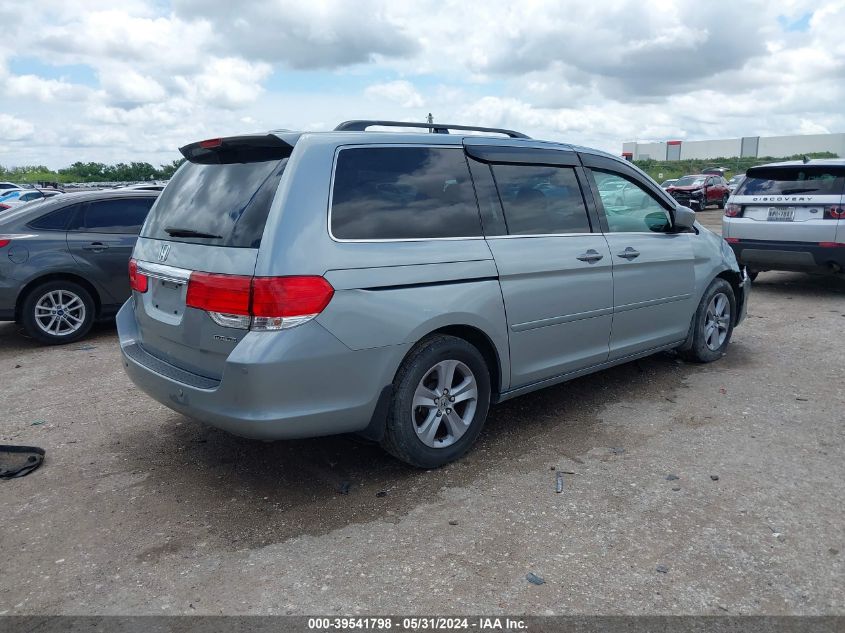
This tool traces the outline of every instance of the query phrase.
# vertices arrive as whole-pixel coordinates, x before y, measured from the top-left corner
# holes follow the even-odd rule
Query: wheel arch
[[[72,273],[58,272],[54,272],[39,276],[27,282],[21,289],[15,303],[15,320],[19,321],[21,317],[21,309],[25,299],[32,290],[39,285],[47,282],[64,280],[76,283],[84,288],[90,293],[95,305],[95,317],[99,317],[102,307],[102,303],[100,294],[95,286],[89,281],[83,277]]]

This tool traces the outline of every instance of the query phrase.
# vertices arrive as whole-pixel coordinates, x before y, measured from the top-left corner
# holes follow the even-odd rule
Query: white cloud
[[[17,141],[26,139],[32,136],[35,128],[31,122],[0,112],[0,141]]]
[[[175,148],[198,138],[270,128],[328,129],[343,120],[358,118],[422,118],[430,110],[438,121],[516,128],[537,137],[578,143],[618,152],[623,140],[738,136],[845,131],[845,57],[839,53],[845,22],[845,4],[840,0],[785,0],[776,6],[760,0],[739,3],[715,0],[705,7],[692,0],[614,0],[577,6],[552,0],[513,3],[507,0],[419,0],[412,2],[322,0],[310,3],[282,0],[245,4],[219,0],[124,0],[39,0],[24,12],[0,10],[6,26],[0,45],[0,83],[3,87],[3,113],[0,122],[0,164],[44,163],[58,168],[76,160],[143,160],[166,162],[177,156]],[[63,72],[82,66],[86,73]]]
[[[366,88],[365,95],[375,100],[387,100],[395,103],[404,108],[418,108],[424,106],[424,100],[414,87],[409,81],[401,80],[372,85]]]

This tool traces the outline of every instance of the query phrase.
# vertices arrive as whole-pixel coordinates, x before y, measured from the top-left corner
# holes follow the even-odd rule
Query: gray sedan
[[[159,192],[142,191],[98,191],[67,194],[21,206],[0,216],[0,320],[14,320],[20,322],[31,337],[47,345],[73,342],[86,335],[95,320],[112,316],[129,295],[128,261],[141,227]]]

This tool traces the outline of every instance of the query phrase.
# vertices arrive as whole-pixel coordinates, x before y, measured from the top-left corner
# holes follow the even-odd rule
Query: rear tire
[[[729,199],[729,195],[725,195],[721,200],[718,207],[719,209],[723,209],[726,207],[728,199]]]
[[[381,445],[385,450],[406,463],[425,469],[436,468],[459,458],[472,446],[483,428],[489,409],[491,389],[489,369],[480,351],[467,341],[453,336],[435,335],[420,342],[409,354],[400,367],[393,384],[393,397],[384,435]]]
[[[95,303],[89,291],[75,282],[64,280],[56,280],[41,284],[30,290],[22,302],[20,316],[21,322],[27,334],[36,341],[50,345],[66,344],[79,340],[89,332],[93,324],[95,315]]]
[[[730,341],[736,316],[736,299],[731,285],[725,279],[717,278],[710,285],[704,294],[693,318],[692,329],[692,343],[689,349],[683,349],[679,352],[682,357],[690,361],[706,363],[718,360],[722,356]]]

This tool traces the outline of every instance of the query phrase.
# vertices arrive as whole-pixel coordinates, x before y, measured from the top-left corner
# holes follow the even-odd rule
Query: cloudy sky
[[[512,0],[331,0],[239,2],[232,0],[29,0],[0,0],[3,36],[0,42],[0,165],[43,164],[56,169],[76,160],[109,162],[145,160],[158,165],[178,157],[178,145],[213,136],[278,128],[328,130],[346,118],[422,119],[431,111],[438,121],[515,128],[536,137],[580,143],[619,153],[623,140],[695,139],[845,131],[845,0],[780,0],[776,2],[653,0],[614,1]]]

